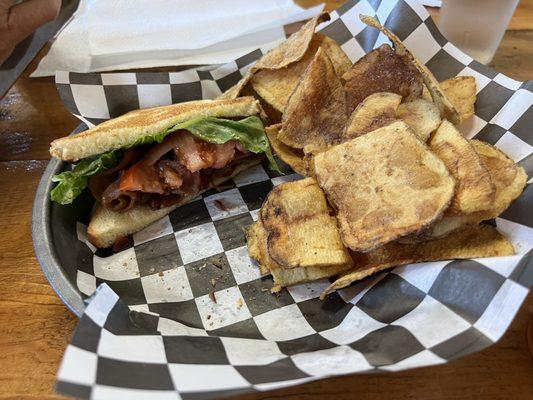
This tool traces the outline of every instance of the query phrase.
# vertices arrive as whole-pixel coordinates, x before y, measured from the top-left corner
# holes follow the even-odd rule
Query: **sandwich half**
[[[264,115],[257,100],[252,97],[243,97],[235,99],[203,100],[133,111],[122,116],[105,122],[79,134],[58,139],[51,143],[50,154],[65,161],[73,163],[72,168],[53,177],[57,185],[51,190],[51,200],[61,204],[70,204],[87,188],[97,201],[88,229],[89,240],[97,247],[108,247],[119,239],[138,231],[209,189],[218,186],[238,173],[260,162],[266,156],[269,160],[271,168],[277,168],[270,149],[263,122]]]

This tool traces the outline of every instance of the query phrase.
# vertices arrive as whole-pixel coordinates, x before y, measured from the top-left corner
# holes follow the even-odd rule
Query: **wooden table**
[[[69,133],[78,123],[62,106],[51,78],[28,79],[28,76],[44,53],[44,49],[0,102],[0,233],[0,347],[0,399],[47,399],[60,398],[53,390],[56,372],[62,355],[76,323],[76,318],[62,303],[47,283],[34,256],[30,230],[33,196],[41,174],[49,158],[48,147],[51,140]],[[375,399],[380,398],[415,399],[533,399],[533,363],[527,341],[527,325],[532,333],[533,295],[530,294],[504,337],[495,345],[484,351],[445,365],[389,374],[339,377],[264,394],[244,396],[240,400],[275,398],[310,399]],[[519,80],[533,79],[533,0],[522,0],[492,64],[499,71]],[[333,9],[344,1],[327,1],[328,9]],[[320,3],[315,0],[298,0],[300,4],[309,5]]]

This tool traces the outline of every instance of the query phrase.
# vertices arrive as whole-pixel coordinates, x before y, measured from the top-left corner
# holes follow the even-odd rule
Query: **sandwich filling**
[[[95,158],[82,160],[70,170],[54,176],[53,180],[60,183],[50,192],[52,200],[62,204],[70,204],[88,186],[92,194],[104,207],[117,212],[124,212],[139,204],[146,204],[155,209],[169,206],[180,202],[184,197],[197,194],[230,176],[238,163],[254,154],[265,153],[272,168],[277,170],[265,133],[262,121],[258,117],[252,116],[238,121],[211,117],[192,120],[177,125],[157,135],[146,137],[129,146],[103,154]]]

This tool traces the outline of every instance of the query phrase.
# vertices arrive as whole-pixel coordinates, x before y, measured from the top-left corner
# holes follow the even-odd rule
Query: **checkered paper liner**
[[[213,190],[133,236],[133,246],[117,254],[104,256],[87,242],[85,224],[77,223],[79,246],[76,269],[77,286],[89,299],[58,372],[58,392],[82,398],[215,399],[247,392],[272,390],[334,375],[381,370],[393,371],[442,363],[481,350],[501,338],[533,284],[533,246],[532,187],[529,183],[523,194],[495,223],[516,245],[518,256],[437,262],[404,266],[365,280],[333,294],[323,302],[317,298],[330,281],[325,280],[293,286],[277,295],[270,294],[271,276],[262,277],[248,256],[243,230],[255,220],[261,204],[274,185],[300,177],[284,166],[286,175],[276,175],[261,164],[233,179],[233,188],[219,193]],[[460,127],[464,134],[496,145],[533,175],[532,82],[517,82],[473,60],[444,39],[419,1],[375,1],[350,1],[332,14],[332,20],[320,27],[320,31],[336,40],[353,61],[389,39],[377,31],[360,23],[358,13],[373,15],[395,32],[440,80],[459,75],[473,75],[479,88],[475,116]],[[90,126],[134,109],[216,96],[232,86],[267,49],[259,49],[226,65],[174,73],[125,73],[83,74],[58,72],[56,77],[59,93],[70,111]]]

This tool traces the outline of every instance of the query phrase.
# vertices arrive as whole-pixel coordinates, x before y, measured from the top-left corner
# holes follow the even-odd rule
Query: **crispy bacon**
[[[89,188],[94,198],[100,199],[105,190],[117,179],[117,173],[122,170],[132,165],[141,158],[141,151],[137,148],[132,148],[124,151],[121,161],[114,167],[94,176],[89,179]]]
[[[122,191],[119,187],[119,183],[120,179],[118,179],[108,186],[106,190],[102,193],[101,199],[103,206],[114,211],[120,212],[124,212],[132,208],[141,198],[141,192],[136,192]]]
[[[101,197],[104,206],[117,211],[125,211],[130,208],[136,203],[149,203],[154,209],[177,203],[182,197],[180,193],[195,194],[206,188],[211,180],[214,171],[222,171],[235,159],[241,158],[249,154],[239,141],[233,140],[223,144],[214,144],[205,142],[197,138],[188,132],[182,130],[169,135],[160,143],[152,147],[142,159],[136,158],[134,163],[130,162],[133,156],[129,156],[129,160],[125,165],[129,167],[123,171],[119,179],[108,185]]]

